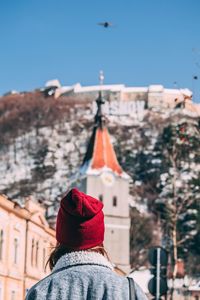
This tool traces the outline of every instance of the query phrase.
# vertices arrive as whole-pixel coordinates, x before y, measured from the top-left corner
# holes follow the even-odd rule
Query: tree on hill
[[[131,267],[133,271],[138,269],[139,267],[144,266],[147,264],[148,258],[148,250],[150,246],[151,248],[153,241],[153,225],[154,225],[150,216],[145,215],[139,212],[135,207],[131,207],[130,212],[131,221],[130,238],[130,261]]]
[[[0,105],[0,126],[1,144],[8,144],[12,139],[25,133],[33,129],[37,130],[45,126],[53,126],[56,124],[60,123],[64,120],[72,120],[72,111],[76,110],[80,107],[84,108],[87,107],[88,99],[75,99],[72,97],[61,97],[58,99],[51,97],[45,98],[42,92],[36,91],[36,92],[17,95],[6,96],[1,98]]]
[[[171,255],[172,271],[172,275],[173,281],[177,276],[178,259],[183,258],[187,264],[189,258],[188,253],[200,246],[194,244],[199,242],[197,238],[199,233],[198,228],[198,216],[200,212],[198,202],[200,198],[200,137],[197,120],[181,117],[177,123],[173,122],[166,127],[158,140],[155,149],[160,156],[162,163],[161,168],[160,179],[157,184],[159,194],[154,206],[155,211],[160,216],[163,233],[163,242]],[[173,287],[172,289],[171,298],[173,298]]]
[[[159,127],[158,131],[152,129],[148,123],[140,130],[141,138],[134,149],[131,152],[128,147],[124,147],[125,151],[120,155],[122,167],[124,163],[132,176],[134,182],[132,193],[139,203],[146,203],[150,213],[153,213],[161,225],[163,238],[160,242],[170,251],[173,268],[173,276],[176,277],[177,273],[177,262],[179,258],[184,259],[187,274],[195,275],[194,271],[199,272],[199,258],[198,251],[200,244],[199,236],[200,230],[199,222],[200,212],[199,204],[200,194],[200,143],[199,124],[198,119],[196,119],[177,112],[165,119],[165,123],[157,124]],[[122,149],[121,145],[117,147]],[[157,228],[159,234],[159,228]]]

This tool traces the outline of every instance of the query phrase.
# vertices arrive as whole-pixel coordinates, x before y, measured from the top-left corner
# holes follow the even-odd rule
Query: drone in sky
[[[104,28],[113,27],[113,24],[109,22],[102,22],[98,23],[99,26],[103,26]]]

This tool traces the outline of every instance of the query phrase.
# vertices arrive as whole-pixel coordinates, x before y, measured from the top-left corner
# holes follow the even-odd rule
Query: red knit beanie
[[[85,194],[74,188],[67,193],[61,201],[60,207],[58,212],[56,228],[56,238],[59,243],[68,247],[74,250],[81,250],[88,249],[94,247],[103,243],[104,237],[104,215],[102,210],[103,204],[98,200],[90,196]]]

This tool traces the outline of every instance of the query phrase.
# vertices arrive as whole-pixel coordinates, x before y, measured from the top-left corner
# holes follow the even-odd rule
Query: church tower
[[[105,247],[113,263],[126,272],[128,272],[130,268],[129,262],[130,250],[130,227],[129,204],[129,185],[130,177],[122,169],[118,162],[113,146],[111,142],[109,133],[105,123],[105,117],[103,116],[102,109],[104,102],[102,95],[101,88],[98,97],[96,101],[97,105],[97,111],[95,116],[93,132],[89,141],[86,153],[80,171],[79,188],[84,192],[98,199],[104,203],[105,225]],[[100,80],[103,81],[103,75],[101,72],[100,76]]]

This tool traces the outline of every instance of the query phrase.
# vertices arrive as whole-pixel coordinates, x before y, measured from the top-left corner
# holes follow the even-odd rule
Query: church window
[[[103,195],[101,193],[99,196],[99,199],[102,203],[103,201]]]
[[[117,207],[115,206],[117,206],[117,197],[115,195],[113,198],[113,206]]]
[[[3,249],[4,235],[3,237],[4,233],[3,235],[3,230],[0,230],[0,260],[2,260],[3,256]]]

